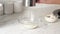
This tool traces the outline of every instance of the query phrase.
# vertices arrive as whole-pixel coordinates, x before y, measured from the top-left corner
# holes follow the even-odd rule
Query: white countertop
[[[5,17],[1,17],[0,21],[3,18],[4,18],[3,20],[6,19],[6,21],[2,21],[0,23],[2,23],[0,28],[0,34],[60,34],[60,24],[58,19],[58,22],[55,23],[48,23],[44,21],[44,19],[41,18],[41,17],[44,17],[47,14],[50,13],[49,9],[47,8],[47,9],[43,9],[43,8],[42,9],[38,8],[36,9],[35,7],[34,9],[31,8],[26,11],[32,11],[33,10],[33,11],[36,16],[36,17],[41,18],[41,20],[42,22],[41,23],[43,23],[44,22],[45,25],[42,26],[38,28],[35,29],[25,29],[22,24],[22,25],[18,22],[18,19],[14,18],[15,17],[19,16],[20,14],[19,15],[17,14],[13,16],[13,15],[11,15],[7,17],[5,16]],[[42,10],[41,12],[40,10]],[[45,10],[47,10],[46,12]],[[47,12],[48,10],[49,12]],[[51,8],[50,9],[51,10]],[[38,15],[40,15],[38,16]],[[53,9],[53,8],[52,8]],[[44,11],[44,12],[43,11]],[[13,19],[12,19],[13,18]],[[8,21],[7,21],[8,20]]]

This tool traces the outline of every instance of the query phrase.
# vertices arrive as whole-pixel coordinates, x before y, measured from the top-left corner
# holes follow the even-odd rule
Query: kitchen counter
[[[0,27],[0,34],[60,34],[60,23],[59,23],[59,20],[56,23],[49,23],[44,20],[44,16],[52,12],[51,11],[53,11],[54,9],[53,7],[52,9],[50,8],[49,10],[48,8],[44,9],[42,8],[42,9],[41,8],[33,8],[31,7],[31,8],[29,8],[29,9],[27,8],[25,11],[33,11],[36,16],[34,17],[39,18],[41,20],[41,22],[39,22],[40,24],[41,25],[42,22],[42,26],[39,27],[35,29],[25,29],[22,24],[18,22],[18,19],[17,19],[18,17],[17,16],[20,16],[21,14],[17,14],[16,15],[14,14],[14,15],[11,15],[7,17],[7,16],[5,16],[3,17],[2,15],[0,19],[1,21],[0,22],[1,23],[1,27]],[[46,10],[48,10],[46,11]],[[5,18],[3,19],[3,18]],[[53,10],[52,10],[53,9]],[[49,11],[50,10],[50,11]],[[48,12],[47,11],[48,11]],[[1,19],[2,19],[2,20]],[[6,20],[5,20],[6,19]]]

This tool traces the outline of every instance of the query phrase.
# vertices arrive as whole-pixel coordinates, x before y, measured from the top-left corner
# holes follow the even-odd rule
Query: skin
[[[40,0],[40,3],[52,4],[60,4],[60,0]]]

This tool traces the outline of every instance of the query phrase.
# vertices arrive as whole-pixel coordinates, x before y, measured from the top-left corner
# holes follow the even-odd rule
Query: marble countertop
[[[43,23],[43,25],[42,26],[35,29],[26,29],[23,27],[23,25],[21,25],[18,21],[18,19],[17,19],[18,17],[17,16],[20,16],[21,14],[13,14],[13,15],[9,15],[9,16],[8,15],[5,15],[5,16],[0,16],[0,23],[1,23],[1,26],[0,26],[0,34],[60,34],[60,24],[58,19],[58,22],[55,23],[49,23],[44,20],[44,16],[50,13],[50,11],[52,11],[52,9],[54,9],[54,8],[51,9],[51,8],[49,9],[48,8],[44,9],[43,8],[41,9],[41,8],[29,8],[29,9],[27,8],[27,10],[24,11],[33,11],[36,16],[35,17],[40,18],[41,21],[40,23]],[[44,10],[47,10],[47,11]],[[41,11],[41,10],[43,10]],[[51,10],[49,11],[49,10]],[[48,11],[48,12],[47,11]],[[42,18],[41,17],[42,17]]]

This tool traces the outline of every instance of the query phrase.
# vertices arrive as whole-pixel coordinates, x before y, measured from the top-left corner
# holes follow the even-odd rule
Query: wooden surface
[[[41,0],[38,2],[42,3],[53,4],[60,4],[60,0]]]

